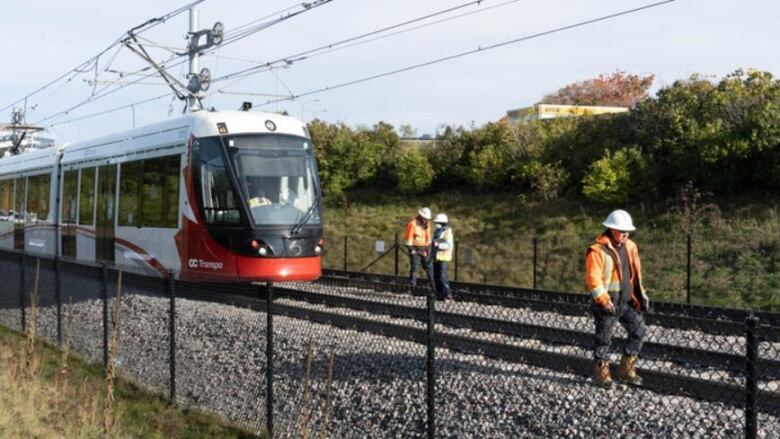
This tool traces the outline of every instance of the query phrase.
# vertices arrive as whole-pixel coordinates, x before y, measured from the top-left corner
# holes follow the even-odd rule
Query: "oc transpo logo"
[[[193,258],[188,260],[188,265],[190,269],[207,269],[216,271],[217,270],[221,270],[223,267],[223,263],[216,261],[205,261],[201,259]]]

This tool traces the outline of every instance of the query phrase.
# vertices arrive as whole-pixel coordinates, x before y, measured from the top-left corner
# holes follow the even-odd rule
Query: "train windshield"
[[[319,192],[316,164],[310,140],[305,138],[285,135],[232,136],[226,139],[228,153],[234,166],[242,197],[248,207],[255,225],[295,225],[303,221],[303,225],[321,223]]]

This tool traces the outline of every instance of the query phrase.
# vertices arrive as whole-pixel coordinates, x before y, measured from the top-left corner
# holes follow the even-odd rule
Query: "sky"
[[[443,126],[479,126],[503,117],[507,110],[528,106],[566,84],[621,70],[630,74],[655,74],[653,91],[696,73],[719,78],[739,68],[754,68],[780,75],[780,3],[776,0],[678,0],[657,7],[344,87],[334,86],[639,7],[650,4],[654,0],[484,0],[394,31],[404,32],[349,47],[338,46],[314,56],[239,79],[216,80],[205,94],[204,105],[219,110],[237,110],[245,100],[253,102],[254,111],[284,111],[307,122],[315,118],[333,123],[342,122],[352,127],[370,126],[383,121],[398,127],[408,123],[418,135],[433,134]],[[43,126],[62,144],[84,140],[181,115],[184,106],[158,76],[142,79],[130,74],[149,65],[126,48],[112,48],[84,72],[68,76],[25,100],[19,100],[101,52],[133,27],[187,5],[193,0],[135,0],[131,2],[98,1],[4,0],[0,23],[0,47],[3,59],[0,82],[0,123],[10,120],[12,106],[26,108],[26,122]],[[215,78],[400,23],[470,3],[466,0],[332,0],[200,57],[200,67],[207,67]],[[228,38],[248,22],[265,23],[286,13],[302,10],[301,3],[263,0],[206,0],[198,5],[200,29],[211,28],[216,21],[223,22]],[[186,11],[139,35],[150,55],[158,62],[185,48],[189,23]],[[167,69],[173,77],[185,83],[186,63]],[[140,82],[112,92],[130,79]],[[300,97],[272,103],[287,96]]]

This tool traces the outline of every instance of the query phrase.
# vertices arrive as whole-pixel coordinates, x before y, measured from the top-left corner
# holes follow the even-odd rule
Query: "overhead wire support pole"
[[[191,8],[189,12],[189,34],[190,38],[189,51],[189,69],[188,78],[191,78],[197,75],[199,64],[199,52],[197,49],[197,44],[199,37],[197,29],[198,27],[198,19],[199,11],[195,8]],[[202,109],[202,104],[199,97],[193,94],[192,94],[186,98],[188,102],[187,106],[190,112],[196,111]]]

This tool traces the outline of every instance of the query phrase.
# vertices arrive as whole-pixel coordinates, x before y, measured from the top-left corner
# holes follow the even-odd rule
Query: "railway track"
[[[503,295],[487,288],[480,292],[459,289],[459,301],[445,306],[437,304],[435,346],[463,353],[527,364],[587,376],[591,373],[592,362],[588,354],[592,336],[589,332],[565,327],[546,326],[504,318],[487,317],[457,310],[460,305],[476,310],[494,307],[521,313],[548,313],[583,317],[588,310],[579,297],[563,304],[542,300],[537,292],[524,296],[516,292]],[[423,344],[429,341],[425,325],[427,313],[424,288],[412,289],[399,283],[337,276],[327,272],[319,282],[311,284],[288,284],[275,286],[274,314],[349,330],[355,330]],[[645,344],[640,372],[644,379],[642,387],[664,393],[689,396],[743,408],[745,397],[744,376],[745,358],[738,352],[675,345],[662,340]],[[227,285],[175,281],[176,297],[245,307],[264,312],[266,308],[262,286],[245,283]],[[744,323],[726,319],[714,321],[699,316],[683,318],[681,325],[674,315],[655,315],[650,313],[647,324],[674,330],[700,331],[703,337],[744,337]],[[774,346],[762,355],[757,366],[762,385],[758,397],[760,411],[780,416],[780,390],[778,384],[780,367],[779,348]],[[166,280],[126,273],[123,280],[128,286],[147,290],[158,296],[165,290]],[[760,327],[760,338],[766,340],[777,334],[775,326],[765,324]],[[79,271],[100,272],[94,267],[72,267]],[[671,368],[654,367],[655,363],[672,363]],[[533,345],[522,341],[535,340],[543,344]]]
[[[356,291],[369,297],[341,294],[333,287],[357,289],[366,287],[360,282],[346,286],[344,278],[334,280],[326,276],[316,284],[287,284],[274,287],[275,301],[273,306],[274,314],[349,330],[356,330],[422,344],[427,344],[428,335],[424,324],[428,316],[422,289],[409,296],[407,287],[391,286],[393,292],[407,291],[405,296],[388,292],[374,292],[379,285],[374,281],[366,291]],[[593,335],[585,332],[482,317],[440,310],[436,312],[437,331],[435,337],[435,347],[512,362],[521,362],[554,370],[586,376],[591,375],[592,361],[586,354]],[[674,363],[676,367],[668,370],[653,367],[639,368],[644,380],[642,387],[664,393],[683,395],[743,407],[746,388],[741,384],[746,361],[742,355],[659,343],[647,343],[643,349],[643,357],[648,359],[647,364],[658,362]],[[231,285],[227,294],[225,285],[177,282],[177,297],[216,302],[265,311],[266,305],[261,287],[245,284]],[[780,415],[780,390],[764,385],[758,397],[760,411]],[[780,359],[762,357],[757,367],[763,380],[780,379]],[[576,347],[580,355],[560,349],[539,348],[516,342],[529,339],[539,340],[551,346]],[[695,375],[700,371],[708,371],[704,378]],[[381,300],[388,296],[393,297],[394,303]],[[128,285],[137,283],[131,277],[127,277]],[[686,374],[683,370],[692,368],[695,372]],[[141,284],[149,286],[149,279],[144,279]],[[327,291],[312,291],[324,286]]]
[[[652,304],[653,312],[645,315],[647,324],[680,329],[691,329],[708,333],[722,335],[745,336],[745,320],[751,315],[759,318],[763,330],[762,339],[771,342],[780,342],[780,313],[721,308],[696,305],[658,302]],[[513,308],[526,308],[541,311],[547,311],[570,315],[580,315],[590,303],[589,297],[583,294],[570,293],[461,282],[451,282],[459,300],[488,305],[497,305]],[[331,283],[407,294],[411,291],[407,278],[388,275],[324,269],[321,280]]]

